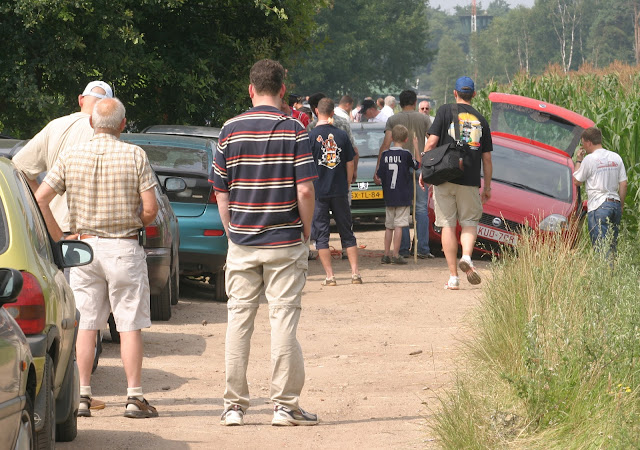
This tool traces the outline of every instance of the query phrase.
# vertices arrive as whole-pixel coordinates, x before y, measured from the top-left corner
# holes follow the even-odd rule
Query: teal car
[[[142,134],[129,133],[120,135],[122,140],[142,147],[147,153],[149,160],[161,183],[168,177],[180,177],[188,184],[183,192],[167,193],[172,208],[178,220],[180,240],[179,251],[179,269],[181,275],[208,276],[215,285],[215,297],[220,300],[225,299],[224,282],[224,268],[227,252],[227,239],[219,213],[215,194],[209,181],[209,173],[217,143],[215,139],[211,138],[158,134]]]

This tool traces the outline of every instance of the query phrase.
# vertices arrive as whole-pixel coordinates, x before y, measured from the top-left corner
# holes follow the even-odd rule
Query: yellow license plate
[[[379,190],[375,191],[352,191],[352,199],[354,200],[369,199],[383,199],[383,192],[382,190]]]

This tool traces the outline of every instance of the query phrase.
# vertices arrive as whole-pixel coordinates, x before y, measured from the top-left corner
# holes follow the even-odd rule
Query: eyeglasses
[[[428,111],[431,109],[428,107],[424,107],[420,108],[420,110]]]

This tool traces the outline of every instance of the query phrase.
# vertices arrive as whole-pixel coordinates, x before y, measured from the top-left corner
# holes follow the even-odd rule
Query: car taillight
[[[145,231],[147,238],[157,238],[159,235],[159,230],[157,226],[151,225],[146,227],[145,226]]]
[[[208,202],[210,204],[217,204],[217,200],[216,196],[215,191],[212,187],[211,190]]]
[[[204,230],[204,236],[223,236],[224,232],[224,230],[218,230],[212,229],[210,230]]]
[[[40,333],[45,327],[46,321],[46,310],[43,292],[35,276],[28,272],[23,272],[23,288],[15,303],[7,304],[4,306],[20,326],[24,334],[28,335]]]

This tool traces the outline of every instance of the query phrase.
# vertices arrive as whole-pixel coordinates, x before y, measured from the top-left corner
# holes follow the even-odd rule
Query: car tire
[[[54,392],[54,388],[55,370],[53,364],[53,360],[49,354],[46,354],[45,364],[41,389],[41,395],[45,395],[45,408],[43,421],[44,425],[40,431],[36,433],[36,443],[35,448],[39,450],[47,450],[55,448],[56,432],[56,412]]]
[[[168,321],[171,317],[171,289],[172,285],[171,278],[169,278],[159,294],[150,296],[150,310],[151,320]]]
[[[224,302],[228,301],[228,297],[226,293],[225,284],[225,270],[221,270],[216,273],[215,287],[215,291],[216,301]]]
[[[173,274],[171,283],[172,283],[171,290],[171,305],[177,305],[179,300],[179,272],[177,264]]]
[[[102,331],[98,329],[96,337],[96,342],[94,358],[92,369],[92,374],[95,372],[98,366],[99,360],[101,354],[103,349],[102,346]]]
[[[35,448],[35,429],[33,417],[33,400],[30,393],[26,391],[26,400],[25,405],[21,413],[20,426],[17,441],[15,447],[17,449],[31,449]]]
[[[111,341],[114,343],[119,344],[120,342],[120,335],[116,327],[115,320],[113,316],[113,314],[110,314],[108,321],[109,329],[111,337]]]

